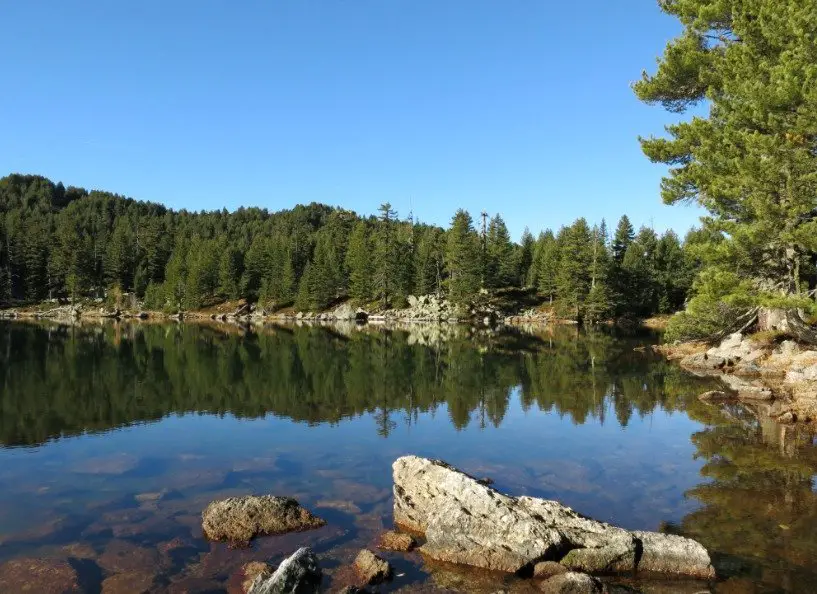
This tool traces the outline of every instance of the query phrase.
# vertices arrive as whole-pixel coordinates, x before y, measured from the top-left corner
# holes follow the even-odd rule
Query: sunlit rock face
[[[503,494],[443,462],[406,455],[393,463],[394,493],[394,521],[401,528],[425,535],[426,542],[419,550],[425,555],[437,560],[474,566],[497,571],[517,572],[541,560],[557,560],[569,569],[595,573],[616,573],[640,570],[702,578],[715,577],[707,550],[692,539],[649,532],[632,532],[590,519],[555,501],[526,497],[515,498]]]

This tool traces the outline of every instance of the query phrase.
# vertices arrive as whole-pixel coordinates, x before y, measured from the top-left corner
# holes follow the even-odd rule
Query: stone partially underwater
[[[210,540],[231,542],[237,544],[245,544],[257,536],[273,535],[308,530],[324,526],[326,522],[299,505],[292,497],[260,496],[232,497],[210,503],[202,514],[202,527],[204,535]]]
[[[716,576],[708,552],[696,541],[678,536],[652,532],[630,531],[588,518],[557,502],[529,497],[513,497],[505,495],[443,462],[405,455],[393,463],[394,493],[394,522],[401,528],[424,536],[426,541],[419,550],[425,556],[440,561],[506,572],[532,572],[535,564],[544,561],[556,561],[571,571],[602,574],[644,572],[711,580]]]

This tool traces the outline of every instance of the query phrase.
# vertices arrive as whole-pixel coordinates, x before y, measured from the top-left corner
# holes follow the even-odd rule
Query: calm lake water
[[[235,592],[235,570],[250,559],[276,562],[302,544],[318,551],[330,586],[342,583],[343,569],[362,547],[370,546],[391,521],[391,462],[406,452],[443,459],[475,475],[491,477],[499,490],[560,500],[586,514],[632,529],[672,530],[698,539],[713,552],[721,579],[717,592],[817,592],[817,449],[812,432],[774,425],[760,411],[741,405],[713,408],[695,398],[715,382],[689,375],[643,349],[655,339],[586,334],[567,328],[527,333],[483,334],[462,327],[418,328],[411,332],[349,326],[268,328],[247,332],[226,326],[113,324],[77,327],[0,323],[0,564],[20,558],[66,559],[79,570],[85,592],[102,592],[104,579],[122,573],[158,592]],[[290,495],[329,521],[327,527],[312,532],[260,539],[249,549],[235,550],[202,539],[199,513],[211,499],[249,493]],[[419,555],[390,555],[399,576],[382,591],[525,591],[528,585],[512,578],[476,575],[424,564]],[[679,584],[660,591],[695,592],[701,588]],[[104,592],[118,591],[109,580]]]

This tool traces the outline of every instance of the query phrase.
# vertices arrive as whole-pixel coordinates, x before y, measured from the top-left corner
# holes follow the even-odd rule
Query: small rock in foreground
[[[412,550],[416,545],[416,541],[411,535],[394,531],[387,531],[381,535],[377,545],[379,549],[401,552],[407,552]]]
[[[358,555],[355,560],[354,565],[355,569],[365,584],[376,584],[384,582],[391,578],[392,573],[392,569],[389,563],[377,555],[368,550],[364,549]]]
[[[260,574],[254,580],[247,594],[313,594],[320,591],[322,575],[315,556],[311,549],[304,547],[297,550],[294,554],[283,561],[271,576]]]
[[[260,496],[232,497],[210,503],[202,514],[202,526],[205,536],[211,540],[239,543],[248,543],[253,537],[314,529],[325,525],[325,521],[315,516],[303,507],[293,498],[268,496]]]

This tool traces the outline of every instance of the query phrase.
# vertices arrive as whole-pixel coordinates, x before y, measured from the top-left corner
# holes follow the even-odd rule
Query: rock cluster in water
[[[541,561],[557,561],[568,570],[589,573],[625,573],[643,571],[706,579],[715,577],[707,550],[696,541],[678,536],[650,532],[630,531],[585,517],[558,502],[528,497],[511,497],[503,494],[443,462],[405,455],[394,462],[394,522],[405,530],[424,535],[427,542],[419,549],[423,555],[436,560],[507,572],[525,571]]]

